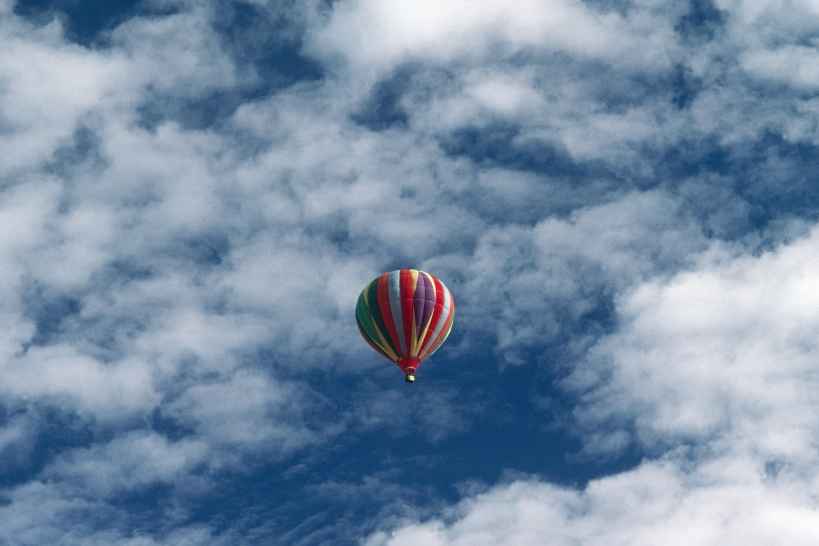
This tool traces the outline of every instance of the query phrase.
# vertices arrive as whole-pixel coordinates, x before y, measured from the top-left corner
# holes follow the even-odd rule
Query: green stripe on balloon
[[[367,287],[368,295],[367,301],[370,316],[373,320],[376,327],[382,335],[385,342],[396,355],[400,355],[400,351],[395,347],[381,313],[380,307],[378,304],[378,277]]]

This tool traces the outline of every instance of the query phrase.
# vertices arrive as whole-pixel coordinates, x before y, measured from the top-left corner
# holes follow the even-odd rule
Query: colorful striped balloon
[[[455,302],[449,290],[439,279],[428,273],[412,269],[402,269],[382,274],[371,282],[360,294],[356,308],[356,317],[360,333],[373,349],[398,365],[404,372],[408,383],[415,380],[415,371],[424,359],[432,355],[444,342],[452,330],[455,311]]]

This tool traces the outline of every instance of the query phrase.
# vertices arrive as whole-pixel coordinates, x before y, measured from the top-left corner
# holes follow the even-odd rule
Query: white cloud
[[[577,211],[568,221],[548,219],[541,222],[533,229],[539,252],[539,260],[544,268],[555,256],[570,256],[575,259],[584,259],[605,269],[612,285],[619,287],[629,286],[662,271],[674,270],[689,260],[691,256],[704,248],[705,242],[699,227],[692,223],[679,201],[666,194],[658,192],[628,194],[617,201]]]
[[[436,70],[424,65],[400,82],[400,99],[397,104],[406,115],[413,130],[445,141],[459,142],[459,131],[477,132],[477,143],[466,142],[465,152],[480,155],[482,150],[500,152],[520,164],[531,163],[533,168],[545,172],[559,172],[570,162],[601,161],[630,176],[647,177],[658,166],[648,159],[645,152],[674,145],[691,130],[686,114],[675,111],[670,96],[651,88],[651,80],[668,77],[665,69],[652,76],[635,75],[614,63],[590,63],[582,59],[549,56],[519,65],[494,61],[473,67],[450,66],[446,69]]]
[[[31,347],[23,355],[3,363],[1,367],[5,378],[0,390],[6,396],[25,400],[41,398],[56,405],[76,410],[90,417],[105,421],[137,417],[151,410],[159,401],[159,396],[154,387],[150,368],[143,362],[136,360],[127,360],[115,363],[104,363],[79,352],[73,347],[66,345],[54,345],[46,347]]]
[[[592,310],[604,291],[612,292],[633,286],[666,270],[673,270],[687,263],[706,246],[704,236],[675,199],[662,193],[627,194],[612,202],[579,210],[566,220],[546,219],[532,227],[510,226],[491,229],[481,234],[473,254],[466,263],[452,262],[450,275],[467,277],[459,296],[468,301],[481,301],[480,305],[462,307],[460,320],[473,330],[488,331],[497,336],[497,347],[510,362],[521,362],[515,354],[573,331],[573,322]],[[446,266],[442,264],[443,273],[448,273]]]
[[[143,17],[130,19],[118,26],[111,34],[111,39],[118,50],[126,55],[130,62],[131,77],[137,81],[149,85],[160,92],[172,95],[196,97],[216,89],[233,87],[241,83],[243,78],[222,44],[211,23],[211,16],[218,17],[218,12],[211,14],[206,3],[196,2],[187,10],[183,10],[176,14],[162,17]],[[252,74],[245,75],[252,78]]]
[[[815,37],[819,24],[819,8],[813,0],[795,0],[785,3],[774,1],[718,0],[715,5],[727,15],[727,41],[738,53],[739,65],[751,76],[764,81],[792,86],[798,91],[808,91],[816,88],[819,83],[819,75],[815,68],[818,52]]]
[[[128,520],[126,512],[87,496],[87,491],[73,489],[62,484],[34,480],[24,485],[3,492],[7,502],[0,509],[3,524],[0,528],[0,541],[27,546],[34,546],[47,543],[74,546],[86,545],[97,546],[113,545],[118,546],[185,546],[226,544],[206,527],[199,525],[181,526],[165,531],[155,523],[147,530],[138,526],[126,525],[121,529],[116,529],[116,524]]]
[[[0,357],[6,362],[13,357],[35,332],[35,326],[31,320],[23,315],[24,299],[22,292],[25,281],[27,260],[43,243],[47,235],[48,218],[56,207],[60,189],[52,180],[42,180],[37,188],[29,185],[8,189],[0,198],[0,222],[4,227],[0,236],[0,260],[5,265],[0,272],[0,293],[2,297],[0,304]]]
[[[88,497],[109,496],[158,484],[182,483],[184,475],[200,465],[205,465],[209,449],[203,442],[192,440],[181,440],[174,443],[155,433],[139,431],[117,437],[107,444],[77,449],[62,454],[44,472],[45,478],[71,484]]]
[[[17,23],[17,19],[0,21],[0,32],[4,45],[4,54],[0,60],[0,79],[4,84],[0,91],[0,145],[5,150],[0,163],[0,175],[7,175],[37,166],[48,159],[58,146],[67,141],[82,118],[118,88],[118,82],[127,77],[127,65],[120,56],[94,54],[78,46],[65,45],[61,39],[62,30],[56,22],[44,27],[37,28]]]
[[[779,49],[769,50],[759,50],[748,53],[741,61],[744,69],[754,75],[766,79],[788,83],[800,89],[811,90],[819,86],[819,70],[817,66],[819,59],[819,50],[815,47],[785,46]]]
[[[264,451],[271,455],[287,454],[298,448],[321,441],[323,435],[333,436],[334,428],[331,423],[321,430],[311,430],[301,419],[301,413],[310,408],[307,404],[309,394],[298,385],[276,382],[262,373],[243,370],[224,381],[208,383],[200,382],[188,388],[168,406],[168,414],[184,425],[193,427],[205,441],[217,448],[223,448],[222,458],[230,461],[241,455],[243,450]],[[214,455],[210,461],[215,462],[220,459]]]
[[[579,57],[612,60],[636,66],[661,66],[667,63],[667,50],[673,47],[673,36],[663,20],[652,17],[648,12],[638,13],[627,19],[614,12],[599,12],[580,2],[569,0],[546,2],[524,1],[513,4],[492,0],[476,5],[458,0],[445,2],[424,1],[383,3],[371,0],[357,0],[336,4],[326,25],[318,29],[312,37],[309,50],[326,57],[342,55],[361,70],[392,66],[411,60],[448,61],[458,57],[478,59],[500,53],[505,55],[528,50],[538,52],[556,51]],[[368,33],[359,32],[367,27]]]
[[[11,476],[16,472],[23,472],[28,468],[35,445],[38,426],[36,419],[26,413],[12,415],[0,429],[0,472]]]
[[[802,483],[796,480],[766,481],[759,467],[742,460],[720,461],[721,474],[708,470],[684,472],[674,460],[644,464],[629,472],[593,481],[582,491],[566,489],[535,481],[518,481],[498,486],[477,496],[468,498],[440,516],[424,522],[407,522],[393,530],[375,532],[364,542],[368,546],[449,546],[514,544],[523,546],[548,544],[552,546],[587,545],[648,546],[653,544],[712,546],[728,543],[755,546],[783,543],[808,546],[819,538],[819,520],[815,503],[809,499],[816,494],[816,483]],[[723,470],[728,463],[741,467],[741,475],[726,475]]]
[[[740,27],[754,26],[758,30],[763,30],[762,38],[768,38],[776,36],[801,34],[810,32],[819,27],[819,7],[814,0],[789,0],[785,10],[783,3],[777,0],[716,0],[714,3],[717,8],[724,11],[729,17],[731,24]],[[748,36],[749,41],[757,38]]]
[[[721,253],[705,255],[698,267],[667,280],[649,281],[623,297],[618,303],[621,325],[618,332],[600,341],[574,378],[578,386],[591,387],[587,380],[593,378],[600,382],[589,398],[594,400],[587,418],[616,414],[632,419],[640,441],[652,444],[686,441],[696,442],[709,441],[752,449],[764,458],[793,460],[813,460],[818,426],[816,415],[817,375],[813,372],[817,348],[813,333],[819,325],[819,307],[811,282],[819,273],[819,258],[815,250],[819,235],[815,228],[809,236],[758,257],[726,257]]]
[[[97,205],[80,205],[64,215],[51,214],[49,237],[43,241],[42,247],[28,265],[32,274],[39,280],[57,289],[69,290],[79,288],[87,284],[91,275],[105,265],[111,254],[111,247],[116,243],[115,238],[117,232],[115,215],[112,211]],[[56,263],[62,264],[58,269],[52,266]]]

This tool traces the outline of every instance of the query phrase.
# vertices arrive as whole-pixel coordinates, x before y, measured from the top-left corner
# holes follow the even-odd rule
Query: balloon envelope
[[[423,360],[433,354],[446,340],[453,327],[455,308],[455,302],[450,292],[440,279],[428,273],[412,269],[401,269],[382,274],[371,282],[360,294],[356,308],[356,317],[360,333],[373,349],[399,366],[410,379]]]

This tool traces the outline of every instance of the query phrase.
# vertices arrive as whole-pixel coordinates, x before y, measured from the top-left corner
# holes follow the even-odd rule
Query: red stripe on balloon
[[[413,331],[414,301],[413,297],[411,272],[407,269],[400,269],[400,295],[404,338],[406,341],[406,354],[401,356],[407,357],[411,354]]]
[[[449,330],[454,319],[455,311],[455,307],[453,298],[450,298],[450,310],[445,323],[439,334],[430,346],[429,351],[424,356],[428,356],[437,350],[443,343],[446,339],[449,333]]]
[[[379,277],[377,291],[378,306],[392,342],[393,347],[396,348],[396,354],[400,357],[406,356],[401,354],[401,346],[396,327],[390,307],[389,298],[389,273],[384,273]]]

